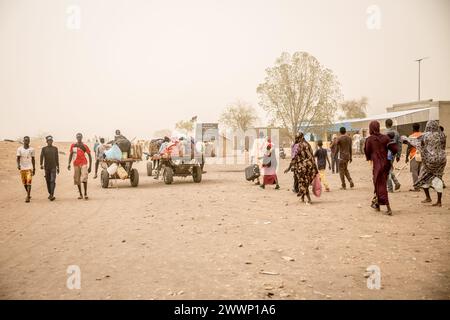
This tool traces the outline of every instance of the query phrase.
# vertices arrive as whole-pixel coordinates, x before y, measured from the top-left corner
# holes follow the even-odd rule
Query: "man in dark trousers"
[[[54,195],[56,183],[56,175],[59,174],[59,159],[58,148],[53,145],[53,136],[47,136],[46,138],[47,146],[43,147],[41,151],[40,160],[40,168],[45,170],[45,177],[48,191],[49,195],[48,199],[53,202],[55,199]]]
[[[395,186],[395,190],[399,190],[401,186],[394,173],[393,168],[394,161],[399,162],[401,156],[402,150],[402,145],[400,137],[398,131],[393,128],[393,122],[390,118],[385,121],[386,131],[383,133],[387,135],[390,133],[394,135],[394,143],[396,143],[399,151],[394,155],[394,159],[392,160],[391,161],[391,170],[388,177],[387,186],[388,188],[388,192],[394,192],[394,188],[393,183]]]
[[[349,182],[350,188],[354,188],[354,184],[350,175],[348,168],[348,164],[352,162],[352,140],[346,133],[346,128],[341,126],[340,131],[340,135],[337,142],[337,149],[339,161],[339,171],[342,187],[341,185],[341,189],[346,190],[346,184],[345,177]]]
[[[330,147],[331,151],[331,160],[332,174],[337,173],[339,173],[339,162],[337,148],[337,141],[338,139],[336,135],[333,135],[332,142]]]
[[[100,162],[104,159],[104,153],[106,150],[105,140],[104,138],[100,138],[100,142],[97,146],[95,152],[94,150],[95,156],[95,170],[94,179],[96,179]]]
[[[81,188],[81,183],[83,183],[84,189],[84,199],[88,201],[87,190],[87,185],[88,175],[91,171],[92,159],[90,150],[87,145],[82,142],[83,135],[79,132],[76,136],[77,142],[72,144],[70,148],[70,152],[68,164],[68,170],[71,171],[71,164],[73,157],[74,159],[73,163],[74,167],[74,184],[78,186],[79,195],[78,199],[83,199],[83,196]],[[86,157],[87,153],[89,161],[89,167]]]

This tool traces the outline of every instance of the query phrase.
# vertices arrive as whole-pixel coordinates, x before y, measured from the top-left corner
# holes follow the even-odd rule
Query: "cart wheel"
[[[163,176],[165,184],[171,184],[173,181],[173,170],[171,167],[165,166]]]
[[[193,174],[192,174],[194,182],[196,183],[200,183],[202,179],[202,170],[200,166],[194,166],[193,169]]]
[[[107,170],[105,169],[103,169],[101,173],[101,187],[104,188],[108,188],[109,184],[109,174]]]
[[[150,161],[148,162],[147,163],[147,176],[152,176],[152,169],[153,171],[152,162]]]
[[[130,173],[130,182],[132,187],[137,187],[139,183],[139,174],[137,169],[135,168],[133,168]]]

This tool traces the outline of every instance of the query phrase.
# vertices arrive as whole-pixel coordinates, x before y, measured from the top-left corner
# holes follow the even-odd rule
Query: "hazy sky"
[[[367,96],[370,103],[369,114],[383,113],[388,105],[417,100],[417,64],[412,60],[425,56],[431,57],[422,64],[422,98],[450,100],[450,0],[327,0],[283,0],[157,0],[0,0],[0,139],[49,132],[58,140],[72,139],[77,131],[89,136],[94,134],[112,136],[114,129],[120,128],[127,137],[151,137],[155,130],[173,127],[176,121],[198,115],[199,121],[215,122],[226,105],[239,98],[249,102],[259,109],[256,87],[264,79],[265,71],[282,52],[306,51],[317,57],[321,63],[333,70],[340,80],[345,100]],[[366,23],[369,16],[366,8],[376,4],[381,11],[380,29],[369,29]],[[81,10],[80,29],[76,29],[76,12],[67,9],[76,4]]]

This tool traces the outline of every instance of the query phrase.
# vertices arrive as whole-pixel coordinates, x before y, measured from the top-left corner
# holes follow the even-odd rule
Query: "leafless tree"
[[[162,130],[158,130],[153,133],[154,138],[162,138],[166,136],[170,137],[171,133],[171,130],[169,129],[160,129]]]
[[[367,116],[366,112],[368,104],[368,100],[367,97],[362,97],[361,99],[357,100],[348,100],[341,103],[340,107],[344,115],[340,116],[340,120],[347,119],[365,118]]]
[[[193,130],[194,124],[195,123],[191,120],[185,120],[187,121],[181,120],[175,124],[175,128],[186,132],[187,133]]]
[[[295,52],[294,54],[284,53],[277,59],[274,66],[266,69],[266,76],[264,82],[257,87],[261,107],[268,112],[275,122],[288,129],[290,138],[293,139],[299,130],[306,131],[313,126],[327,126],[333,122],[339,102],[341,98],[340,85],[336,77],[330,69],[323,67],[315,57],[305,52]]]
[[[230,128],[234,130],[241,130],[244,132],[252,126],[253,126],[258,119],[256,114],[256,110],[250,104],[246,102],[241,100],[237,100],[237,101],[225,108],[219,120],[219,122]]]

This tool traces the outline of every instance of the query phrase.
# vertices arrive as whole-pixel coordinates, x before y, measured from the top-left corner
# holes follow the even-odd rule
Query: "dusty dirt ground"
[[[140,183],[139,188],[131,188],[128,181],[121,181],[118,188],[101,189],[98,180],[89,179],[89,201],[77,200],[76,190],[72,183],[72,172],[67,171],[67,156],[61,156],[62,170],[57,179],[56,202],[48,202],[43,172],[38,170],[33,182],[32,203],[24,203],[25,194],[15,164],[16,143],[1,142],[0,193],[0,299],[286,299],[450,299],[450,194],[448,188],[444,195],[442,209],[421,204],[422,194],[408,192],[411,177],[407,169],[400,176],[403,187],[391,196],[394,215],[390,217],[373,211],[369,206],[372,194],[370,167],[362,158],[356,158],[350,168],[356,185],[354,190],[340,191],[338,175],[327,174],[333,190],[314,200],[313,206],[304,205],[291,191],[292,175],[279,173],[281,190],[277,191],[269,186],[265,191],[244,180],[243,165],[206,165],[207,173],[200,184],[193,183],[191,178],[176,178],[172,186],[145,175],[145,162],[139,163]],[[367,289],[365,270],[372,264],[381,268],[381,290]],[[69,290],[66,286],[68,265],[78,265],[81,270],[81,289]],[[68,152],[68,145],[59,143],[60,151]],[[288,165],[285,160],[281,166],[283,170]]]

